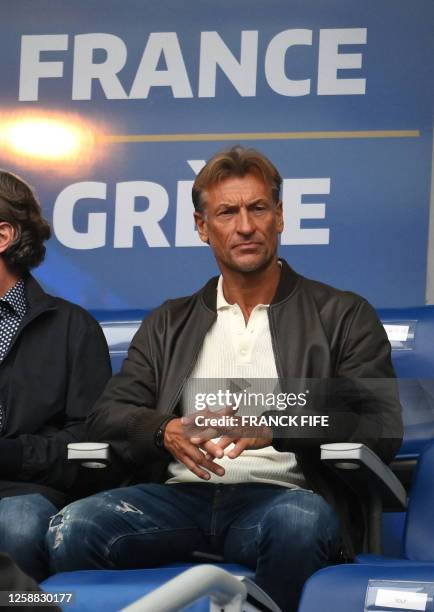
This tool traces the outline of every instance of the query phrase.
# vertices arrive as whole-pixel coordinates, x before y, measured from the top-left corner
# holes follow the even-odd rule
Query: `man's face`
[[[271,190],[257,174],[252,173],[241,177],[230,177],[210,187],[206,192],[204,213],[194,213],[200,238],[211,246],[222,273],[226,269],[247,273],[259,271],[266,268],[275,256],[278,244],[278,236],[283,230],[282,204],[273,202]]]

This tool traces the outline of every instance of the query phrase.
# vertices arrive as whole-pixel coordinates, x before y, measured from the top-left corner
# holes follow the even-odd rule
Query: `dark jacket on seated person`
[[[46,294],[30,274],[25,279],[27,310],[6,355],[0,365],[0,398],[2,419],[0,423],[0,497],[40,493],[60,508],[71,499],[89,492],[80,488],[79,467],[67,460],[67,443],[86,440],[85,418],[104,388],[111,374],[110,361],[105,338],[100,326],[90,314],[82,308],[64,300]]]

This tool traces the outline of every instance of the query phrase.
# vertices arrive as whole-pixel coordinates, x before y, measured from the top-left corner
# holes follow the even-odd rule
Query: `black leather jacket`
[[[361,400],[358,388],[351,400],[357,408],[337,419],[338,426],[331,429],[325,438],[320,435],[300,436],[296,430],[291,437],[280,437],[277,430],[272,445],[279,450],[295,452],[310,488],[322,495],[339,510],[344,526],[344,538],[349,555],[360,548],[360,529],[348,538],[348,494],[329,470],[319,461],[319,445],[324,442],[357,440],[368,444],[386,461],[390,461],[399,449],[402,433],[401,413],[390,356],[390,345],[384,330],[372,307],[361,297],[300,276],[282,260],[281,280],[268,312],[273,347],[278,375],[283,389],[288,388],[288,382],[301,379],[317,381],[344,381],[364,379],[392,379],[386,390],[379,398],[369,393]],[[194,295],[165,302],[147,317],[134,337],[120,372],[112,378],[90,416],[90,439],[109,441],[114,451],[132,468],[135,481],[164,481],[171,455],[155,446],[155,432],[168,414],[179,414],[179,402],[184,385],[194,366],[206,334],[216,319],[216,294],[217,278],[213,278]],[[368,415],[369,431],[359,427],[355,412]],[[313,412],[321,412],[326,404],[321,401],[312,408]],[[340,394],[340,403],[345,402],[345,392]],[[353,514],[351,521],[356,528],[358,523]]]

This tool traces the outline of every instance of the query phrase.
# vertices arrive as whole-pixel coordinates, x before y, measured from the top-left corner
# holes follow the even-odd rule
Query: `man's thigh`
[[[285,489],[281,487],[265,487],[252,485],[253,489],[246,492],[244,508],[232,523],[226,535],[224,550],[225,560],[244,564],[255,570],[255,582],[272,597],[283,611],[296,611],[304,581],[317,570],[327,565],[331,559],[336,558],[340,543],[340,535],[339,522],[335,513],[324,499],[310,491]]]
[[[2,498],[0,502],[0,550],[9,554],[20,567],[24,571],[39,581],[43,580],[48,574],[47,554],[45,548],[45,536],[51,517],[56,514],[57,509],[48,499],[38,494],[28,494]]]
[[[203,488],[200,495],[195,494],[190,485],[170,485],[146,484],[111,490],[70,504],[52,519],[48,536],[53,567],[57,572],[69,569],[107,567],[120,568],[151,567],[170,562],[191,560],[193,550],[207,550],[208,544],[203,534],[206,530],[207,496]]]
[[[11,540],[18,544],[17,540],[24,538],[27,546],[30,538],[41,539],[45,533],[50,517],[57,513],[57,508],[47,499],[39,494],[28,494],[9,497],[0,498],[0,543],[3,545],[6,540]]]
[[[257,565],[259,560],[263,561],[272,553],[273,561],[279,561],[280,553],[290,557],[298,549],[302,551],[309,547],[310,541],[319,537],[329,543],[330,556],[337,555],[340,544],[340,525],[335,513],[322,497],[310,491],[273,486],[252,485],[252,490],[247,494],[243,509],[229,527],[224,544],[224,556],[226,561],[243,563],[254,569]]]

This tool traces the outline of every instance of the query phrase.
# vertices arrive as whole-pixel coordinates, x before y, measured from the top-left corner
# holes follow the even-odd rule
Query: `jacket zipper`
[[[18,339],[21,335],[24,329],[32,322],[42,314],[55,309],[55,307],[53,306],[32,314],[23,324],[22,322],[27,315],[24,315],[19,327],[2,360],[0,364],[0,368],[7,358],[12,350]],[[2,426],[0,430],[0,438],[6,432],[8,423],[9,413],[9,392],[10,394],[9,383],[6,387],[7,392],[5,400],[6,404],[2,403],[3,415],[3,419]],[[12,370],[14,366],[12,363]]]

